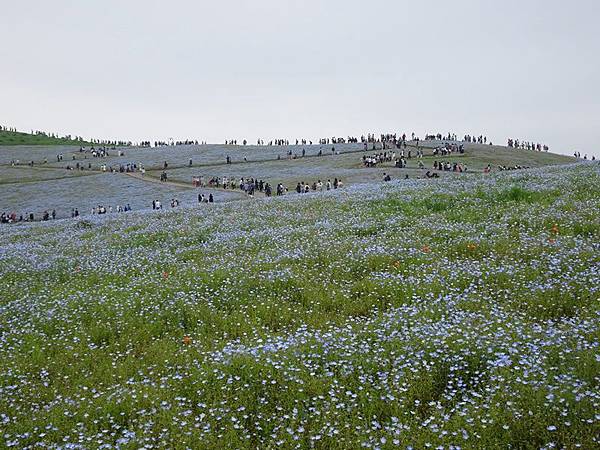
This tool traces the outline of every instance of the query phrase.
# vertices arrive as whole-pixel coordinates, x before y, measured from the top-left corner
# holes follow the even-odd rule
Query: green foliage
[[[72,145],[76,146],[85,145],[91,145],[91,143],[82,139],[65,137],[54,137],[43,134],[34,134],[0,130],[0,146],[29,145]]]

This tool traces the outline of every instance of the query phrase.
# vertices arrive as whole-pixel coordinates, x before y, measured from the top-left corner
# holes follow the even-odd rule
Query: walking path
[[[225,189],[220,187],[210,186],[204,186],[200,188],[196,188],[190,183],[186,183],[178,181],[160,181],[160,179],[152,176],[144,175],[138,172],[129,173],[125,172],[124,174],[137,179],[140,180],[154,183],[158,183],[162,185],[172,186],[180,188],[193,189],[202,189],[213,190],[230,193],[239,194],[240,196],[247,197],[247,196],[243,191],[235,189]],[[264,197],[266,195],[264,193],[259,191],[255,191],[254,196]]]
[[[279,161],[288,161],[291,159],[286,156],[279,158],[251,159],[246,161],[242,160],[233,161],[229,164],[223,161],[215,161],[188,165],[190,164],[169,165],[168,170],[184,168],[192,168],[215,167],[229,165],[234,165],[252,163],[257,163]],[[22,162],[12,167],[29,167],[49,169],[58,169],[67,170],[62,166],[57,166],[57,164],[69,163],[82,161],[95,162],[89,159],[79,159],[73,160],[66,160],[60,163],[53,161],[46,163],[38,162],[31,167],[28,162]],[[361,153],[392,151],[398,151],[398,149],[369,149],[365,151],[361,144],[354,144],[361,147],[350,150],[340,151],[339,155]],[[330,156],[331,152],[330,148],[339,144],[334,144],[326,145],[324,144],[320,147],[328,147],[321,150],[323,155],[313,154],[307,154],[304,156],[297,156],[297,160],[309,158],[314,158]],[[407,143],[407,148],[417,148],[428,149],[433,148],[421,142],[418,148],[414,143]],[[147,171],[155,171],[164,170],[164,168],[159,166],[153,167],[145,166]],[[0,166],[11,166],[11,163],[2,163]],[[88,170],[101,172],[96,169],[85,169]],[[80,152],[72,152],[76,155],[80,155]],[[282,151],[287,147],[281,146]],[[97,160],[102,162],[102,157]],[[314,143],[312,147],[317,147]],[[110,158],[116,157],[111,155]],[[168,155],[167,151],[164,155]],[[243,151],[240,149],[235,150]]]

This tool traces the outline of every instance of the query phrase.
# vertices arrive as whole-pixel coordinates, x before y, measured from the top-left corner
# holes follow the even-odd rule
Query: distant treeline
[[[84,140],[81,136],[75,136],[69,135],[61,136],[57,133],[51,133],[43,131],[33,130],[29,133],[18,131],[17,128],[0,125],[0,145],[82,145],[100,145],[123,146],[129,146],[133,143],[128,141],[97,139]]]

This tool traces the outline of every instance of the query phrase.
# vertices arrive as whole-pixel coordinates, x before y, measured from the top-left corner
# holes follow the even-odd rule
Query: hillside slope
[[[531,150],[512,148],[505,146],[489,145],[465,143],[465,154],[461,155],[461,159],[457,160],[473,169],[481,169],[489,164],[494,168],[501,166],[513,166],[517,165],[529,167],[539,167],[548,165],[567,164],[577,161],[574,157],[550,152],[543,152]],[[441,156],[432,159],[445,160],[451,160],[456,159],[456,155],[451,155],[447,157]],[[428,148],[435,147],[437,144],[425,141],[424,146]]]
[[[227,448],[399,448],[597,448],[600,361],[597,354],[600,331],[600,166],[590,163],[466,177],[359,185],[325,193],[175,209],[4,227],[0,240],[0,400],[1,446],[94,447]]]

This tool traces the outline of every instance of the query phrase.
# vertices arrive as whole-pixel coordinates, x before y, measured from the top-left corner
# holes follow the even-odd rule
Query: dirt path
[[[123,172],[123,174],[143,181],[161,184],[162,185],[168,185],[177,187],[190,189],[194,187],[190,184],[176,181],[162,181],[158,178],[146,175],[142,175],[141,173],[137,172]]]
[[[112,172],[121,175],[125,175],[143,181],[180,188],[191,189],[195,189],[191,183],[186,183],[179,181],[169,181],[163,182],[158,178],[147,174],[143,175],[139,172]],[[86,169],[77,175],[72,177],[67,176],[43,179],[41,180],[28,180],[4,182],[0,182],[0,185],[34,183],[59,180],[70,179],[81,176],[87,176],[108,173],[103,171]],[[226,189],[210,186],[203,186],[202,189],[225,192],[237,194],[241,198],[249,197],[243,191],[235,189]],[[35,166],[22,165],[16,165],[11,167],[23,169],[31,169],[38,170],[53,169],[65,173],[68,169],[61,167]],[[254,197],[265,197],[264,193],[255,190]]]
[[[243,191],[234,189],[225,189],[217,187],[208,186],[204,186],[201,188],[196,188],[190,183],[186,183],[178,181],[160,181],[160,179],[155,177],[146,175],[142,176],[142,174],[138,172],[130,173],[125,172],[124,174],[137,179],[140,180],[154,183],[158,183],[162,185],[172,186],[181,188],[194,189],[205,189],[238,194],[241,197],[248,197]],[[265,197],[264,193],[255,190],[254,197]]]

